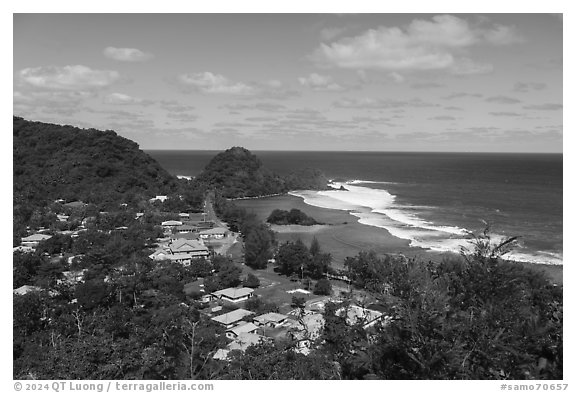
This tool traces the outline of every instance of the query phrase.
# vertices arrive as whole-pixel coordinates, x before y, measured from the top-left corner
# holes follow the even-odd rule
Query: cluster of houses
[[[287,339],[296,343],[294,351],[308,355],[321,335],[325,322],[323,314],[325,302],[335,300],[327,298],[322,300],[317,299],[307,302],[303,310],[297,309],[286,314],[271,312],[261,315],[256,315],[251,311],[240,308],[212,317],[211,320],[226,328],[226,337],[232,341],[226,347],[218,350],[214,355],[214,359],[221,360],[228,360],[230,352],[234,350],[244,351],[250,346],[265,342]],[[361,324],[363,328],[367,329],[379,322],[388,323],[389,319],[382,310],[378,310],[376,306],[363,307],[356,305],[347,305],[338,309],[336,313],[340,316],[344,316],[348,325]],[[219,300],[221,304],[238,304],[252,297],[254,290],[247,288],[229,288],[204,295],[203,301]],[[211,313],[216,313],[222,310],[221,305],[211,308]]]
[[[214,241],[219,241],[224,239],[229,235],[229,231],[225,228],[221,227],[215,227],[213,222],[206,221],[190,220],[191,213],[180,213],[180,218],[189,220],[185,221],[171,220],[162,222],[161,225],[168,240],[160,242],[157,250],[148,257],[154,260],[168,260],[186,265],[190,265],[195,259],[208,257],[210,254],[210,250],[207,245]]]

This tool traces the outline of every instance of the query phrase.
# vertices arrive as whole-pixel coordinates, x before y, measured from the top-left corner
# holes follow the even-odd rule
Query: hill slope
[[[198,180],[220,190],[225,197],[232,198],[259,196],[280,193],[295,189],[326,189],[327,179],[320,171],[312,169],[305,169],[291,174],[285,177],[280,176],[263,167],[261,160],[255,155],[243,147],[233,147],[216,155],[208,164],[203,172],[198,176]]]
[[[113,131],[104,131],[28,121],[18,117],[13,117],[13,156],[14,208],[23,203],[29,206],[41,206],[60,197],[67,201],[80,200],[87,203],[104,204],[112,202],[116,205],[130,198],[151,196],[176,188],[177,179],[164,170],[155,160],[140,150],[138,145],[134,142],[119,136]]]
[[[284,191],[284,181],[278,176],[263,167],[260,159],[246,149],[241,147],[234,147],[216,155],[208,164],[204,170],[197,179],[221,190],[222,194],[227,197],[241,197],[263,195],[279,193]]]

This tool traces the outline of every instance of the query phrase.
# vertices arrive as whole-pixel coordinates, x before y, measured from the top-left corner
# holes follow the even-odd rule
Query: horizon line
[[[297,152],[322,153],[419,153],[458,154],[548,154],[563,155],[563,151],[559,152],[517,151],[503,151],[499,152],[487,151],[434,151],[412,150],[288,150],[266,149],[251,149],[243,147],[243,148],[252,152],[278,152],[282,153]],[[224,149],[164,149],[144,148],[140,147],[141,150],[146,151],[172,151],[185,152],[189,151],[204,152],[223,152],[233,147],[231,147]],[[236,147],[241,147],[243,146],[233,146]]]

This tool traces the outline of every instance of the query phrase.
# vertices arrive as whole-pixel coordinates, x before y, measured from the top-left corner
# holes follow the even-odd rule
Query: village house
[[[184,224],[180,221],[173,220],[169,220],[161,223],[161,226],[165,229],[171,229],[182,225]]]
[[[193,260],[198,258],[194,257],[189,254],[178,254],[174,255],[170,254],[165,257],[165,260],[170,260],[168,261],[179,263],[183,265],[184,266],[190,266]]]
[[[13,290],[13,293],[17,295],[24,295],[31,292],[37,292],[42,290],[40,287],[28,285],[25,285]]]
[[[227,329],[231,329],[239,323],[245,317],[253,314],[253,312],[240,308],[224,314],[212,318],[210,319],[222,325]]]
[[[73,271],[66,271],[62,272],[63,278],[58,280],[58,283],[62,283],[75,284],[80,283],[84,281],[84,276],[85,272],[89,269],[81,269],[83,270]]]
[[[384,315],[382,312],[354,305],[348,305],[350,306],[341,308],[336,311],[336,315],[341,316],[345,315],[346,319],[346,323],[351,326],[357,324],[361,324],[364,329],[368,328],[375,325],[378,321],[382,319]]]
[[[260,326],[264,326],[273,328],[277,328],[283,325],[287,321],[288,316],[281,314],[273,312],[261,315],[254,318],[254,323]]]
[[[290,334],[293,340],[296,341],[296,347],[295,351],[302,354],[307,355],[309,354],[314,341],[319,338],[325,323],[323,315],[316,313],[312,313],[303,316],[299,321],[290,320],[291,327]]]
[[[253,345],[256,345],[267,340],[267,338],[263,336],[257,334],[249,333],[240,333],[240,335],[234,339],[231,343],[228,344],[227,349],[218,349],[213,357],[216,360],[222,360],[227,361],[230,352],[236,350],[243,352],[249,347]]]
[[[177,233],[181,234],[190,233],[195,231],[198,229],[194,226],[186,224],[183,224],[179,226],[175,226]]]
[[[158,249],[153,253],[149,255],[149,258],[159,261],[160,260],[167,260],[189,266],[195,259],[208,257],[210,253],[209,249],[200,241],[192,239],[177,238],[179,239],[171,239],[168,245],[166,245]]]
[[[202,212],[197,212],[199,213],[187,213],[189,214],[188,219],[192,222],[196,223],[200,222],[204,222],[206,217],[206,213]]]
[[[217,240],[225,238],[228,232],[228,230],[224,228],[219,227],[217,228],[213,228],[199,232],[200,239],[201,238],[205,240],[212,239],[217,239]]]
[[[150,258],[154,260],[163,260],[168,259],[168,256],[171,255],[169,251],[165,249],[157,249],[153,254],[149,255]]]
[[[163,195],[159,195],[155,197],[150,199],[149,202],[152,203],[156,201],[159,201],[164,202],[168,197]]]
[[[83,208],[88,204],[86,204],[81,201],[72,201],[74,202],[65,203],[63,206],[74,209],[78,209]]]
[[[208,221],[204,221],[200,222],[197,222],[194,224],[200,231],[209,229],[214,227],[214,222]]]
[[[176,239],[170,243],[169,248],[170,252],[174,255],[182,254],[186,254],[193,258],[208,257],[210,253],[208,248],[201,242],[197,240],[180,239]]]
[[[221,290],[217,291],[210,294],[213,300],[224,300],[235,303],[243,302],[253,296],[253,289],[249,288],[228,288]]]
[[[22,246],[26,246],[34,248],[35,247],[42,241],[50,239],[52,237],[51,235],[39,234],[34,234],[23,238],[21,238],[21,242]]]
[[[27,246],[18,246],[13,248],[13,252],[20,252],[25,253],[34,252],[34,248]]]
[[[186,233],[179,233],[170,235],[171,242],[179,239],[194,240],[198,240],[200,239],[198,233],[194,232],[190,232]]]
[[[181,212],[183,213],[179,213],[179,217],[182,218],[187,218],[187,219],[191,216],[189,215],[191,214],[187,213]]]
[[[231,339],[233,339],[237,338],[240,334],[245,333],[253,333],[258,330],[258,326],[250,322],[246,323],[241,323],[234,327],[226,331],[226,336]]]

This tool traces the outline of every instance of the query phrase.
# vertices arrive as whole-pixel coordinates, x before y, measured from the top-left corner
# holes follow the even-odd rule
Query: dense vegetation
[[[269,260],[273,257],[273,254],[276,243],[274,232],[269,229],[267,225],[260,221],[254,213],[248,213],[245,208],[240,208],[230,201],[217,194],[214,201],[214,206],[218,215],[227,222],[231,230],[241,232],[244,243],[244,257],[246,265],[254,269],[265,269],[268,265]]]
[[[141,196],[149,198],[167,190],[176,190],[177,184],[176,179],[159,166],[157,162],[140,150],[135,142],[119,136],[113,131],[102,131],[28,121],[14,116],[13,123],[13,154],[14,196],[18,202],[44,204],[48,201],[61,198],[67,201],[80,200],[87,203],[113,202],[117,204]]]
[[[292,209],[289,211],[278,209],[274,209],[271,213],[267,219],[267,222],[271,224],[282,225],[300,225],[309,226],[314,225],[321,224],[314,219],[298,209]]]
[[[201,208],[206,190],[202,183],[181,181],[164,170],[156,161],[140,150],[135,142],[119,136],[114,131],[102,131],[28,121],[18,117],[13,117],[13,193],[14,233],[16,239],[24,235],[25,226],[49,228],[57,223],[56,214],[76,215],[80,220],[91,216],[95,217],[99,211],[119,211],[125,203],[125,208],[140,211],[154,209],[164,212],[194,210]],[[66,202],[83,201],[85,208],[74,208],[53,202],[60,198]],[[163,203],[159,202],[151,206],[147,200],[157,195],[166,195],[170,198]]]
[[[350,283],[341,304],[327,303],[323,312],[324,325],[308,356],[295,351],[297,343],[289,338],[274,340],[232,354],[230,363],[212,359],[215,352],[227,344],[223,329],[202,312],[204,305],[198,301],[201,292],[184,292],[185,286],[201,277],[207,292],[238,285],[256,288],[261,284],[252,273],[243,277],[239,266],[226,257],[217,256],[185,266],[164,261],[153,261],[148,257],[162,231],[158,225],[164,219],[174,219],[175,212],[201,205],[208,186],[199,182],[180,183],[166,174],[139,152],[136,145],[112,133],[49,125],[14,118],[14,222],[51,228],[53,237],[39,244],[34,253],[13,253],[13,289],[26,285],[37,287],[26,294],[13,296],[13,375],[15,379],[410,379],[563,379],[563,289],[549,283],[542,275],[500,258],[514,243],[512,239],[493,245],[488,231],[474,237],[472,250],[463,250],[462,256],[433,263],[391,255],[385,256],[366,251],[346,260],[343,271],[335,272],[331,266],[331,256],[314,240],[309,248],[299,240],[278,245],[267,225],[226,199],[227,193],[265,192],[261,184],[277,184],[275,175],[262,175],[264,183],[245,186],[223,179],[214,192],[208,193],[220,218],[243,235],[245,263],[255,269],[266,268],[273,257],[277,272],[307,284],[316,279],[315,294],[331,294],[333,282],[323,278],[325,273],[336,274]],[[368,302],[383,311],[386,319],[366,329],[360,324],[351,324],[337,311],[350,304],[368,306]],[[278,311],[278,305],[255,296],[242,306],[258,314]],[[89,203],[81,208],[67,208],[51,202],[60,197]],[[165,203],[149,203],[147,198],[157,193],[175,192]],[[82,221],[85,230],[73,236],[57,231],[76,229]],[[293,296],[292,307],[304,310],[304,298]],[[122,183],[135,176],[141,179],[126,190]],[[97,171],[99,163],[107,163],[113,172]],[[65,223],[56,219],[57,212],[71,215]],[[209,175],[204,181],[216,186],[219,182]],[[90,167],[90,153],[101,157]],[[134,212],[142,210],[145,214],[136,221]],[[285,178],[277,183],[288,188]],[[237,155],[252,157],[241,150]]]
[[[279,273],[288,276],[309,277],[315,279],[319,279],[323,277],[325,273],[329,272],[332,256],[328,253],[323,253],[320,248],[318,242],[315,237],[309,249],[300,239],[293,242],[289,241],[280,245],[276,257],[277,269]]]
[[[261,160],[249,151],[241,147],[233,147],[215,156],[208,164],[203,172],[198,176],[198,180],[215,188],[226,198],[235,198],[259,196],[276,194],[296,189],[326,189],[328,180],[320,171],[312,169],[305,169],[291,174],[285,177],[280,176],[263,167]]]

